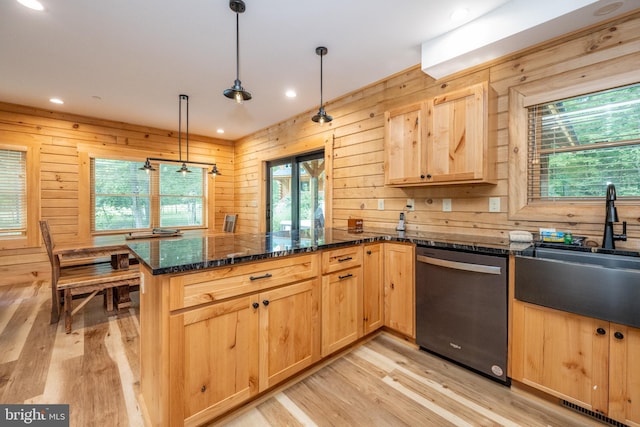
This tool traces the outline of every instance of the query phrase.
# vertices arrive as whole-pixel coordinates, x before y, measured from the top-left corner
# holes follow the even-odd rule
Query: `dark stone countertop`
[[[469,236],[441,233],[413,232],[399,232],[394,230],[376,229],[367,229],[359,233],[350,232],[346,229],[326,228],[315,231],[315,236],[277,232],[257,234],[223,233],[206,234],[200,231],[186,232],[179,237],[146,239],[126,242],[139,260],[155,275],[193,271],[239,263],[266,259],[378,241],[392,241],[413,243],[419,245],[505,256],[511,253],[519,253],[531,245],[527,243],[510,243],[508,238],[497,238],[482,236]]]

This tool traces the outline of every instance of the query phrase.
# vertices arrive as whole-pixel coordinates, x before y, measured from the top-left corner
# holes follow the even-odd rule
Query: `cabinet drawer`
[[[362,247],[358,245],[359,246],[351,246],[343,248],[326,251],[322,253],[322,273],[325,274],[361,265],[362,261]]]
[[[319,254],[306,254],[302,255],[246,264],[232,265],[190,274],[172,277],[170,281],[170,310],[174,310],[204,304],[295,282],[319,276]]]

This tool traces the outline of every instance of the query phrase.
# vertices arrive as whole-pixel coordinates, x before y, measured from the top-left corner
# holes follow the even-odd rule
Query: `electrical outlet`
[[[490,197],[489,200],[489,212],[500,212],[500,198],[498,197]]]
[[[384,210],[384,199],[378,199],[378,210]]]
[[[451,212],[452,210],[452,204],[451,199],[442,199],[442,211],[445,212]]]
[[[415,209],[415,200],[413,199],[407,199],[407,201],[406,206],[408,211],[414,211]]]

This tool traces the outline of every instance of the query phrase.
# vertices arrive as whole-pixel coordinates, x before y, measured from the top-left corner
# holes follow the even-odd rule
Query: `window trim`
[[[41,213],[41,190],[40,167],[40,152],[41,142],[31,139],[27,141],[22,135],[6,131],[0,131],[0,149],[16,151],[22,151],[26,153],[26,164],[27,180],[26,184],[27,206],[27,226],[25,235],[19,236],[10,236],[0,237],[0,250],[34,247],[40,247],[40,235],[38,223]]]
[[[508,137],[509,141],[508,178],[509,203],[508,216],[510,220],[518,220],[552,222],[587,223],[601,224],[604,220],[604,192],[601,200],[586,200],[528,201],[527,187],[528,171],[528,107],[534,105],[631,84],[638,82],[637,69],[640,65],[640,58],[624,58],[630,62],[623,67],[615,60],[599,63],[537,80],[510,88],[508,100]],[[636,218],[640,216],[640,208],[636,203],[619,199],[615,204],[624,208],[618,211],[628,218]],[[622,72],[620,70],[634,70]]]

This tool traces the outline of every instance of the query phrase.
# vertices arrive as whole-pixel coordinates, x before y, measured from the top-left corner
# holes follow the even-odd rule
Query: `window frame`
[[[541,200],[529,201],[527,188],[529,171],[528,166],[528,107],[558,100],[637,83],[638,75],[633,64],[622,67],[617,61],[598,63],[509,88],[508,107],[508,125],[509,151],[508,173],[509,203],[508,216],[510,220],[581,223],[604,223],[605,195],[604,191],[601,200]],[[625,207],[618,211],[626,217],[639,217],[640,210],[635,201],[618,198],[617,205]]]
[[[40,247],[40,235],[38,222],[40,218],[41,210],[41,190],[40,167],[40,152],[41,142],[30,138],[30,140],[24,140],[24,136],[6,131],[0,131],[0,149],[12,151],[23,151],[26,155],[26,174],[27,220],[26,231],[23,235],[7,236],[0,237],[0,250],[34,247]]]
[[[80,164],[79,179],[80,183],[86,183],[87,194],[79,193],[79,239],[89,239],[93,236],[120,234],[131,231],[146,231],[142,229],[134,230],[116,230],[94,231],[91,216],[92,209],[91,202],[91,191],[91,158],[101,158],[115,160],[132,161],[144,163],[148,155],[138,150],[120,150],[122,154],[116,154],[111,150],[103,150],[90,145],[80,144],[78,146]],[[203,226],[179,227],[184,230],[213,229],[215,218],[211,213],[215,211],[215,179],[208,179],[208,175],[204,177],[203,206]],[[154,181],[156,181],[159,189],[159,179],[153,179],[152,183],[150,208],[152,212],[151,229],[160,225],[154,225],[154,210],[158,210],[155,217],[159,222],[159,192],[154,193]],[[171,158],[167,163],[173,163]]]

